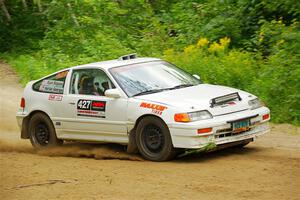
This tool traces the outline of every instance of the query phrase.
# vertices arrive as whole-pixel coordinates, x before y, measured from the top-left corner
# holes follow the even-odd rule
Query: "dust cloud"
[[[88,158],[92,158],[102,160],[106,160],[116,159],[121,160],[140,161],[144,161],[140,156],[126,153],[124,147],[120,145],[108,144],[91,144],[73,143],[69,143],[62,146],[46,149],[42,149],[38,150],[33,148],[28,145],[20,144],[16,143],[12,143],[0,140],[0,152],[24,153],[37,154],[37,155],[55,157],[61,157]]]
[[[126,153],[124,146],[111,144],[87,144],[66,142],[63,146],[42,150],[36,150],[30,145],[28,140],[26,141],[20,139],[20,133],[15,116],[18,109],[20,99],[22,96],[23,90],[19,83],[19,78],[10,66],[0,61],[0,92],[1,96],[0,101],[0,152],[24,153],[35,154],[45,156],[77,157],[100,159],[115,159],[124,160],[141,161],[143,159],[137,155]]]

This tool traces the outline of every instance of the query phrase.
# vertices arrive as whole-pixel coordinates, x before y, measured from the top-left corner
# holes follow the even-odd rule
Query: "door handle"
[[[73,102],[69,102],[70,105],[75,105],[75,103]]]

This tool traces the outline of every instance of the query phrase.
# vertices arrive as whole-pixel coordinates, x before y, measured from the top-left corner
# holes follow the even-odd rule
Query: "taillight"
[[[21,98],[20,107],[24,109],[25,107],[25,98],[21,97],[23,98]]]
[[[261,119],[266,120],[270,118],[270,114],[266,114],[261,117],[263,118]]]

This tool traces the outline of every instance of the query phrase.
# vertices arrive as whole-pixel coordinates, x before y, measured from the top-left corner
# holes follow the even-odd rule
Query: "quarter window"
[[[48,77],[39,81],[33,85],[33,90],[35,91],[47,93],[63,94],[64,87],[67,74],[68,74],[68,70],[64,71],[63,71],[56,74]]]
[[[106,74],[106,73],[101,70],[97,69],[77,69],[79,70],[74,70],[72,76],[71,81],[70,94],[94,95],[99,96],[104,96],[105,91],[108,89],[116,88],[115,87]]]

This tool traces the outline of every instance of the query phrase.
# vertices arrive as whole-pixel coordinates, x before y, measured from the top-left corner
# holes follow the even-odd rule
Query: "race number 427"
[[[80,99],[77,104],[77,109],[84,110],[90,110],[91,108],[91,100],[86,100]]]

